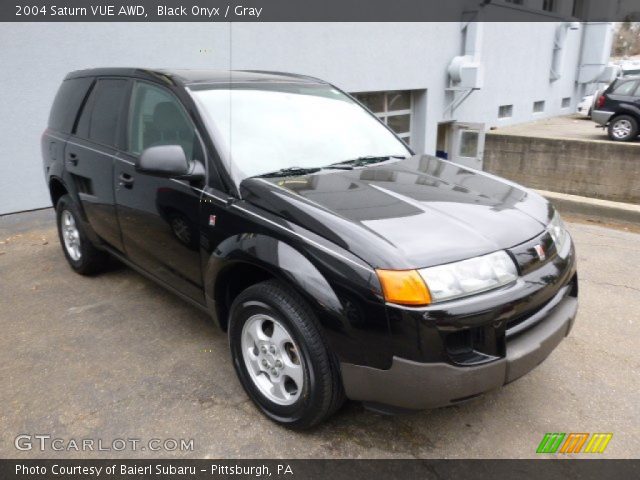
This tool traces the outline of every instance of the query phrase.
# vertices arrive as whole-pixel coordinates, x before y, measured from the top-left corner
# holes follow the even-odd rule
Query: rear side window
[[[122,79],[102,79],[97,82],[81,115],[76,132],[78,136],[84,137],[98,143],[110,146],[116,146],[117,135],[122,111],[127,89],[128,80]]]
[[[84,78],[76,78],[65,80],[60,87],[55,97],[49,118],[48,125],[50,129],[63,133],[71,133],[78,111],[93,80],[94,79],[86,77]]]
[[[631,95],[632,91],[633,91],[636,84],[634,81],[629,81],[621,83],[620,83],[614,86],[612,93],[618,95]]]

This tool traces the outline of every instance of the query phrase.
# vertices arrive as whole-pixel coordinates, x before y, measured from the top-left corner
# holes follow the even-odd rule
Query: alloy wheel
[[[628,137],[632,130],[632,126],[630,121],[625,119],[620,119],[622,120],[618,120],[613,124],[612,131],[613,136],[618,139],[622,139]]]
[[[73,216],[68,210],[64,210],[61,215],[61,228],[65,249],[72,260],[77,261],[81,259],[81,245],[80,234]]]
[[[290,405],[296,402],[300,396],[304,385],[305,377],[303,360],[299,353],[299,349],[288,330],[277,319],[265,314],[257,314],[250,317],[245,323],[242,330],[242,355],[249,375],[260,392],[271,401],[282,406]]]

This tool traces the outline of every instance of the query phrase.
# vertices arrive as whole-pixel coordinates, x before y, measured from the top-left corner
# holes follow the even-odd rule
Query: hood
[[[464,259],[511,247],[529,240],[542,232],[553,214],[553,209],[545,199],[535,193],[509,181],[430,156],[416,156],[403,160],[395,160],[351,170],[324,170],[315,174],[282,178],[250,178],[241,183],[241,194],[246,201],[276,214],[325,238],[358,256],[375,268],[410,269],[436,265]]]

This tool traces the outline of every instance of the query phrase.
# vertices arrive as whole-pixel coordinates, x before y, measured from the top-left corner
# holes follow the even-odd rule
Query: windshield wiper
[[[264,178],[281,177],[305,175],[319,172],[319,171],[327,169],[338,169],[349,170],[354,168],[388,160],[392,158],[401,159],[405,159],[405,156],[395,155],[389,155],[385,156],[364,156],[339,162],[333,163],[329,165],[321,167],[303,167],[295,166],[289,167],[253,176],[257,178]]]
[[[280,169],[275,171],[269,172],[263,174],[255,175],[256,178],[283,177],[290,176],[304,175],[318,172],[322,169],[318,167],[311,168],[307,168],[294,166]]]
[[[331,164],[324,168],[350,168],[367,165],[384,161],[394,158],[399,159],[405,159],[405,156],[397,155],[388,155],[384,156],[363,156]]]

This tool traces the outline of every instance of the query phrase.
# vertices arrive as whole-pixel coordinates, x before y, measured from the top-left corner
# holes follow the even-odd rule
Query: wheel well
[[[226,268],[218,274],[215,285],[215,290],[214,295],[216,306],[218,321],[223,331],[227,331],[228,316],[230,308],[234,300],[242,291],[251,286],[260,282],[274,278],[270,272],[260,267],[254,265],[243,263],[238,263]]]
[[[61,181],[54,178],[50,181],[49,187],[51,199],[52,203],[55,208],[59,199],[64,195],[68,193],[67,189]]]
[[[640,118],[635,112],[624,110],[620,110],[622,111],[617,111],[614,115],[613,114],[608,122],[612,122],[617,118],[621,116],[627,116],[633,118],[636,122],[640,123]]]

